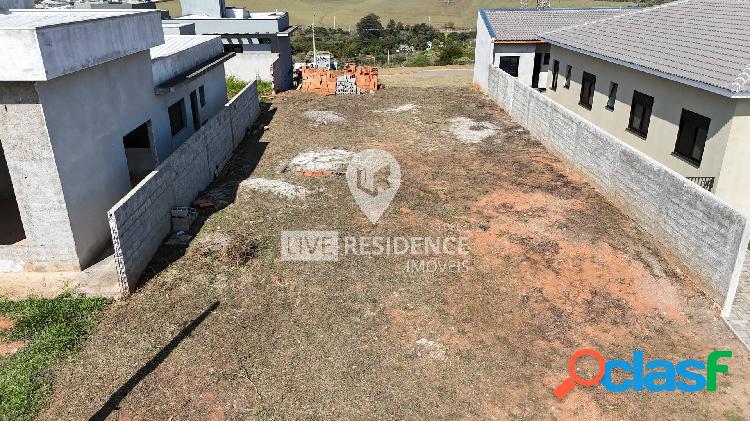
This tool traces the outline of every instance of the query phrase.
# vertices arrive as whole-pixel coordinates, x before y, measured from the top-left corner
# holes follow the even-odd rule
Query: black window
[[[271,44],[272,42],[270,38],[258,38],[259,45],[260,44]]]
[[[616,101],[618,87],[618,83],[612,82],[610,82],[610,87],[609,92],[608,101],[605,107],[606,108],[610,110],[614,110],[615,105]]]
[[[569,89],[570,87],[571,80],[572,74],[572,67],[571,65],[567,65],[566,68],[566,80],[564,86],[564,88]]]
[[[186,126],[185,119],[185,108],[184,101],[185,100],[181,99],[168,108],[169,119],[170,119],[171,132],[173,136],[182,130]]]
[[[557,89],[558,84],[559,68],[560,64],[558,60],[554,60],[553,63],[552,83],[551,88],[554,91],[558,90]]]
[[[595,89],[596,81],[596,76],[587,72],[583,72],[579,104],[584,107],[588,109],[592,108]]]
[[[205,90],[203,85],[202,84],[199,88],[199,94],[200,102],[200,106],[203,107],[206,105]]]
[[[646,95],[637,91],[634,91],[629,122],[628,129],[638,135],[644,138],[647,136],[652,110],[654,100],[653,97]]]
[[[521,58],[518,56],[501,56],[499,59],[499,68],[512,76],[517,77],[518,75],[519,59]]]
[[[543,64],[545,65],[549,65],[550,57],[550,53],[545,53],[543,59]]]
[[[244,53],[243,52],[243,48],[242,44],[225,44],[224,47],[224,51],[227,52],[234,52],[238,54]]]
[[[710,118],[698,114],[685,109],[683,109],[675,149],[676,154],[699,166],[701,162],[710,124]]]

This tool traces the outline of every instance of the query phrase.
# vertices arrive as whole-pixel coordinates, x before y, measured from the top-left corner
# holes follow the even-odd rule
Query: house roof
[[[746,97],[750,90],[750,2],[733,0],[680,0],[659,6],[638,11],[545,34],[542,38],[553,44],[691,85],[727,96]]]
[[[539,41],[542,33],[576,25],[587,22],[611,17],[639,9],[630,7],[623,7],[619,8],[593,8],[571,9],[480,9],[480,13],[491,36],[499,41]]]
[[[208,62],[216,59],[223,54],[224,48],[220,36],[216,35],[166,35],[164,44],[151,48],[150,53],[152,61],[152,71],[155,85],[159,85]]]
[[[108,19],[137,14],[143,12],[128,10],[61,10],[50,10],[18,9],[9,14],[4,14],[0,15],[0,30],[36,29],[63,25],[76,24],[93,20]]]
[[[19,9],[0,15],[0,81],[43,81],[52,79],[146,50],[163,42],[164,38],[161,23],[161,15],[159,11],[111,10],[63,10]]]

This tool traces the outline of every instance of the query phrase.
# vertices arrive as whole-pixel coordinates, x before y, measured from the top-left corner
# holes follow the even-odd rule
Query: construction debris
[[[383,110],[377,110],[373,111],[376,113],[395,113],[406,112],[415,110],[419,108],[417,105],[413,104],[405,104],[398,107],[391,108]]]
[[[322,125],[342,123],[347,120],[340,114],[336,112],[330,111],[312,110],[310,111],[306,111],[304,114],[307,118],[314,121],[316,126]]]
[[[307,193],[307,191],[304,187],[291,184],[284,181],[278,180],[258,178],[251,178],[240,183],[240,188],[242,188],[264,192],[271,193],[277,196],[288,199],[301,199],[305,197]]]
[[[379,83],[378,72],[378,67],[362,66],[358,67],[352,63],[347,63],[342,70],[331,70],[327,67],[319,68],[304,68],[300,69],[302,82],[299,89],[304,92],[309,92],[327,95],[355,95],[367,92],[373,92],[383,88],[385,86]]]
[[[298,155],[291,160],[290,165],[299,175],[308,176],[319,176],[340,175],[345,174],[348,165],[354,153],[341,149],[328,149],[330,150],[309,151]]]
[[[488,122],[479,122],[467,117],[457,117],[449,120],[450,125],[449,130],[452,134],[462,142],[468,144],[473,144],[480,143],[486,139],[496,135],[499,129],[496,125]]]
[[[176,207],[171,209],[172,233],[185,232],[189,232],[192,224],[197,218],[198,213],[196,209],[188,207]]]

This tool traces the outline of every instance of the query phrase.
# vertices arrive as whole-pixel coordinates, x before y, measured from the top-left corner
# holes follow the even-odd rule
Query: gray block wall
[[[134,290],[141,275],[171,229],[170,209],[177,206],[189,206],[198,194],[214,179],[231,157],[234,150],[257,118],[260,112],[256,82],[252,83],[239,94],[218,114],[203,126],[108,212],[109,221],[122,293],[127,294]]]
[[[704,289],[718,304],[723,306],[722,315],[726,317],[731,310],[744,260],[750,232],[747,216],[682,176],[628,145],[535,90],[521,84],[516,79],[499,69],[489,67],[488,95],[549,148],[582,172],[596,188],[640,225],[696,275],[703,284]]]

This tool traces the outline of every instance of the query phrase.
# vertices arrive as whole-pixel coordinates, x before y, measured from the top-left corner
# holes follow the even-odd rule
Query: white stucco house
[[[288,12],[251,12],[243,8],[225,7],[224,0],[181,0],[182,16],[163,21],[165,25],[193,23],[195,34],[220,35],[226,51],[237,54],[225,64],[227,73],[245,81],[262,80],[272,82],[275,90],[280,91],[292,88],[293,70],[291,35],[297,30],[297,26],[291,26]]]
[[[498,67],[516,77],[524,84],[540,89],[546,89],[547,74],[549,70],[550,44],[539,37],[542,33],[623,14],[635,8],[619,8],[557,9],[480,9],[478,13],[475,53],[474,83],[483,90],[487,90],[489,65]]]
[[[224,62],[234,54],[226,53],[219,36],[163,36],[160,11],[90,10],[48,10],[12,10],[0,13],[0,52],[5,59],[0,60],[0,272],[39,271],[77,271],[87,267],[111,242],[107,211],[209,119],[223,108],[227,101]]]
[[[611,134],[714,193],[734,207],[750,214],[750,72],[750,3],[731,0],[682,0],[544,34],[542,40],[552,45],[551,60],[557,70],[549,73],[546,95]]]

